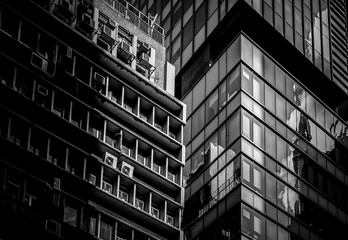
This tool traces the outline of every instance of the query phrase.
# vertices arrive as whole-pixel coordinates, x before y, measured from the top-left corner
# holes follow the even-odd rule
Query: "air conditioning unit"
[[[143,49],[144,47],[147,51],[150,50],[150,45],[148,43],[144,42],[142,43]]]
[[[138,59],[140,60],[138,61],[144,61],[149,62],[150,57],[149,56],[149,55],[145,53],[141,53],[143,54],[140,54]]]
[[[54,180],[53,188],[57,190],[61,190],[61,180],[60,179],[55,177]]]
[[[123,161],[122,163],[121,170],[122,173],[132,178],[133,176],[134,167],[127,163]]]
[[[96,176],[92,174],[89,174],[89,181],[88,179],[89,183],[90,183],[94,185],[96,185]]]
[[[94,76],[95,81],[103,85],[105,85],[105,77],[100,74],[96,72],[95,71]]]
[[[170,181],[175,182],[175,174],[172,173],[168,171],[168,173],[167,177]]]
[[[154,163],[153,162],[153,166],[152,169],[156,172],[160,174],[161,172],[161,168],[158,164]]]
[[[111,194],[112,194],[112,185],[111,184],[104,181],[103,180],[102,188],[103,190]]]
[[[104,162],[111,167],[114,167],[112,168],[116,169],[117,163],[117,159],[118,161],[117,157],[107,152],[105,152],[104,157]]]
[[[67,10],[71,11],[72,9],[72,5],[71,5],[69,0],[60,0],[60,5]]]
[[[38,85],[37,89],[37,93],[40,95],[44,97],[48,96],[48,89],[47,89],[44,87],[40,85]]]
[[[121,49],[129,53],[131,53],[131,47],[128,43],[123,40],[122,42],[121,40],[120,47]]]
[[[54,234],[59,236],[60,235],[60,231],[61,227],[60,223],[56,221],[51,219],[48,219],[46,220],[45,229],[48,231]]]
[[[121,190],[119,190],[119,198],[127,202],[128,202],[128,198],[129,200],[128,196],[129,197],[127,193]]]
[[[90,4],[89,2],[85,0],[81,0],[81,5],[85,7],[85,8],[89,8]]]
[[[155,122],[155,124],[154,124],[156,128],[162,131],[163,131],[163,128],[161,124]]]
[[[139,154],[138,153],[137,160],[137,161],[144,165],[145,165],[147,161],[147,157],[143,156]]]
[[[109,26],[105,25],[104,25],[102,30],[104,34],[108,35],[108,36],[112,37],[112,31],[113,31]]]
[[[169,136],[174,139],[176,139],[176,135],[173,133],[169,132]]]
[[[153,207],[151,207],[151,215],[157,218],[159,218],[159,210]]]
[[[83,14],[82,17],[82,22],[89,26],[94,28],[94,21],[91,17],[91,16],[87,14]]]
[[[168,215],[167,216],[167,223],[173,226],[174,224],[174,218]]]
[[[141,200],[136,198],[135,201],[135,207],[136,207],[141,210],[144,210],[144,202]]]
[[[111,19],[110,18],[107,24],[113,31],[116,27],[117,26],[115,21]]]

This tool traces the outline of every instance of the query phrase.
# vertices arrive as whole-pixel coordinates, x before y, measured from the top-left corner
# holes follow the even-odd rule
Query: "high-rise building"
[[[348,235],[348,128],[347,91],[348,87],[347,68],[347,11],[346,0],[248,0],[194,0],[136,1],[131,2],[157,16],[166,34],[167,59],[176,66],[176,94],[187,104],[187,122],[184,132],[184,143],[186,147],[186,162],[184,170],[185,201],[183,227],[185,239],[199,240],[222,239],[267,239],[271,240],[314,239],[340,239]]]
[[[145,240],[180,239],[182,235],[181,227],[184,198],[182,183],[185,149],[183,143],[183,127],[186,117],[186,106],[174,96],[174,67],[165,61],[165,53],[163,29],[156,24],[153,17],[143,14],[126,1],[80,0],[0,0],[0,239],[92,239],[115,240]]]

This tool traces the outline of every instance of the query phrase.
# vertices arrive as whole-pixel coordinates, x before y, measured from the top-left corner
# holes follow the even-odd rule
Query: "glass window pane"
[[[253,95],[254,99],[255,99],[263,104],[264,102],[264,84],[262,80],[260,79],[255,75],[253,77]]]
[[[206,104],[206,121],[207,123],[217,114],[218,110],[218,90],[215,90],[213,94],[207,99]]]
[[[267,128],[265,130],[265,138],[266,152],[270,154],[271,156],[275,157],[276,155],[276,151],[275,144],[276,142],[275,135],[272,131]]]
[[[219,61],[219,81],[221,81],[226,75],[226,52],[225,52],[220,56]]]
[[[264,139],[263,131],[263,125],[261,123],[254,119],[253,126],[253,142],[258,146],[262,148],[264,147],[263,143]]]
[[[193,114],[192,119],[192,136],[194,136],[203,128],[204,124],[204,105],[203,105]]]
[[[278,94],[276,94],[276,114],[284,123],[286,120],[286,112],[285,99],[281,96]]]
[[[228,145],[229,145],[240,135],[239,131],[240,127],[240,115],[238,111],[234,116],[233,116],[227,121],[228,135],[227,134]]]
[[[252,74],[250,70],[243,66],[242,69],[242,89],[243,89],[248,93],[251,95],[252,95]]]
[[[257,47],[253,46],[253,68],[255,71],[256,72],[262,76],[264,76],[263,73],[264,66],[263,65],[263,54]]]
[[[219,71],[218,60],[209,70],[206,74],[206,95],[207,95],[217,86],[218,82],[218,69]]]
[[[192,111],[194,111],[197,107],[197,106],[203,102],[204,97],[205,97],[203,93],[205,92],[205,75],[195,86],[193,89],[193,104]]]
[[[268,57],[264,55],[264,71],[265,79],[272,85],[274,85],[274,64]]]
[[[242,134],[246,137],[250,139],[251,139],[251,119],[249,115],[245,113],[243,113],[242,118]]]
[[[238,67],[229,75],[227,79],[228,87],[228,96],[227,100],[229,101],[237,92],[239,89],[240,91],[240,82],[239,71],[239,67]]]
[[[242,172],[242,176],[245,181],[250,182],[251,178],[250,173],[250,165],[244,161],[243,160],[242,167],[243,165]]]
[[[276,224],[269,220],[267,220],[266,227],[267,240],[277,240],[277,226]]]
[[[275,70],[276,78],[276,88],[281,92],[284,94],[285,94],[285,74],[283,70],[276,66],[276,72]]]
[[[219,90],[219,110],[223,108],[226,104],[226,81],[224,81],[221,85],[220,83]]]
[[[230,70],[234,69],[233,68],[236,64],[241,58],[241,54],[240,37],[238,37],[229,47],[227,50],[227,74]]]
[[[268,110],[272,113],[274,114],[275,112],[275,93],[273,89],[267,85],[265,85],[265,105]]]
[[[252,63],[252,44],[247,38],[242,35],[241,38],[241,44],[242,48],[241,53],[242,60],[248,65],[251,67],[253,66]]]

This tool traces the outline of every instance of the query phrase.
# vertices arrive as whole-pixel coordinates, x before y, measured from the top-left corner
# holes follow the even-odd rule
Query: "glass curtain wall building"
[[[182,177],[184,162],[183,127],[186,120],[186,106],[174,96],[174,67],[165,61],[165,54],[163,29],[149,19],[128,2],[69,0],[42,0],[24,1],[0,0],[0,239],[92,239],[115,240],[176,240],[182,238],[181,224],[184,201],[184,190],[182,186]]]
[[[176,67],[176,94],[187,104],[187,122],[184,133],[184,143],[186,147],[186,161],[183,177],[185,189],[185,205],[182,225],[185,239],[287,239],[337,239],[347,235],[348,194],[348,166],[346,161],[348,152],[347,108],[347,26],[346,1],[248,0],[213,1],[195,0],[133,1],[140,9],[148,9],[164,27],[167,57]]]

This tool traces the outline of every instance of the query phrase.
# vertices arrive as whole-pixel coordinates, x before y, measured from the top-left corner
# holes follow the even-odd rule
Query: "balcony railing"
[[[163,45],[164,43],[164,29],[154,22],[154,19],[145,15],[133,6],[126,1],[124,0],[108,0],[109,4],[114,7],[115,10],[123,17],[128,21],[139,28],[158,42]]]

